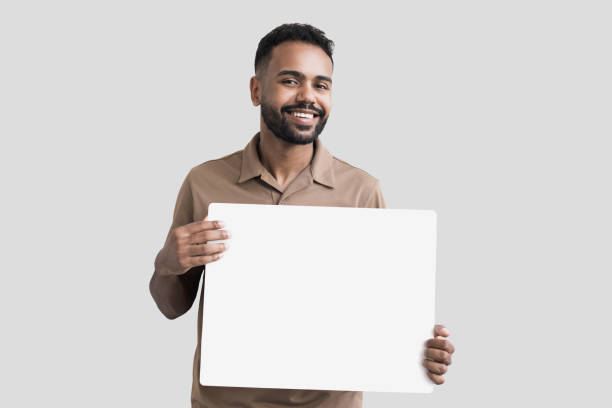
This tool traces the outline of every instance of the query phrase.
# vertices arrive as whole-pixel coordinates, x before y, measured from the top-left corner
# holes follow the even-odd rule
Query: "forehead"
[[[269,74],[274,75],[279,72],[285,70],[293,70],[302,72],[308,77],[313,77],[319,75],[332,76],[333,67],[330,57],[319,47],[311,44],[300,42],[284,42],[274,47],[271,53],[271,58],[267,70]]]

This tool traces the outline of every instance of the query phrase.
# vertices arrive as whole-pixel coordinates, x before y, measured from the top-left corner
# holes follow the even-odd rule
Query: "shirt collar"
[[[314,181],[332,188],[335,186],[335,179],[333,169],[333,157],[323,145],[318,137],[314,143],[314,156],[310,164],[311,175]],[[242,152],[242,160],[240,176],[237,183],[242,183],[255,177],[262,176],[264,168],[259,158],[257,147],[260,139],[259,131],[250,141]]]

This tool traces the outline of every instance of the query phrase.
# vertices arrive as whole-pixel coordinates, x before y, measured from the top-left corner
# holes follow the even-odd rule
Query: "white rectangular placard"
[[[433,390],[422,363],[425,339],[432,337],[434,322],[436,247],[436,212],[427,210],[380,209],[278,205],[228,204],[214,203],[209,206],[209,220],[223,220],[233,236],[228,240],[229,248],[222,259],[207,265],[205,275],[200,383],[204,385],[266,388],[427,393]]]

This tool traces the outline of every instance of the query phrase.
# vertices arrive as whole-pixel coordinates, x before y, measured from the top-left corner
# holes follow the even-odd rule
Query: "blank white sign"
[[[298,389],[427,393],[433,390],[422,363],[425,339],[432,337],[434,323],[436,243],[436,212],[425,210],[378,209],[276,205],[230,204],[212,203],[209,207],[209,220],[224,220],[232,236],[224,258],[206,266],[205,280],[200,381],[202,385]]]

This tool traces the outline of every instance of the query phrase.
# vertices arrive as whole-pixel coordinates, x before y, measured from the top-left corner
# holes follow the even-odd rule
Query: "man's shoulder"
[[[347,197],[353,197],[352,206],[364,208],[385,208],[386,206],[381,189],[379,179],[375,177],[366,171],[332,155],[333,159],[334,176],[336,183],[336,187]]]
[[[212,176],[227,175],[239,172],[242,159],[242,155],[243,149],[239,150],[219,158],[206,161],[195,166],[190,171],[189,176],[200,179]]]
[[[353,183],[365,185],[375,186],[379,181],[378,179],[366,171],[341,159],[334,155],[332,155],[333,159],[333,166],[335,178],[341,180],[349,180]]]

